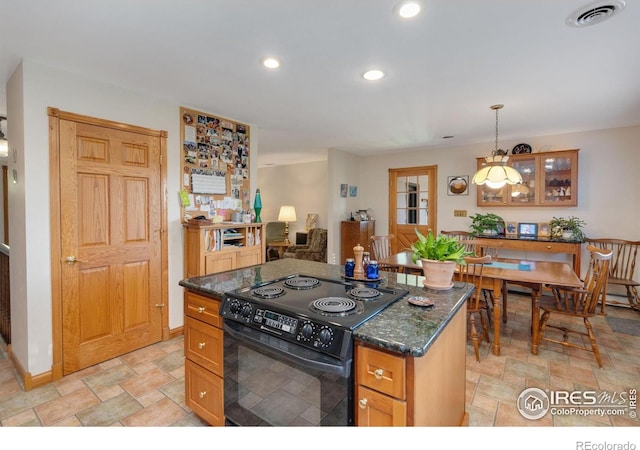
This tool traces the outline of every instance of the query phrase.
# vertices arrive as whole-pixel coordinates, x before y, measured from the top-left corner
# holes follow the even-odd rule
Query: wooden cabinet
[[[509,159],[507,164],[519,171],[524,181],[521,185],[508,185],[499,189],[492,189],[485,185],[477,186],[477,203],[478,207],[493,206],[577,206],[578,192],[578,149],[513,155],[509,155]],[[479,170],[486,164],[484,158],[477,158],[477,166]]]
[[[466,308],[460,308],[443,332],[422,357],[414,357],[391,352],[357,341],[355,351],[355,411],[356,426],[452,426],[468,424],[468,416],[465,409],[466,369]]]
[[[184,270],[185,278],[220,272],[265,263],[264,227],[263,223],[206,225],[185,223],[184,264]]]
[[[219,314],[220,302],[211,298],[202,296],[190,291],[185,291],[184,296],[185,325],[184,330],[185,376],[185,404],[201,418],[211,425],[224,426],[225,420],[224,414],[223,367],[223,339],[222,320]]]
[[[363,247],[365,252],[372,252],[370,244],[370,239],[375,233],[375,221],[341,221],[341,264],[345,263],[347,258],[351,258],[354,256],[352,248],[359,244]]]

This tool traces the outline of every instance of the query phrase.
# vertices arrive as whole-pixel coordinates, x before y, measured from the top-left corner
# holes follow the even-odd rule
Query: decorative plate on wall
[[[525,143],[521,143],[513,147],[512,152],[512,154],[518,154],[531,153],[532,149],[530,145]]]

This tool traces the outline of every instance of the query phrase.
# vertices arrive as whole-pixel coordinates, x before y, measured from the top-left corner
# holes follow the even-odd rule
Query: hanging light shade
[[[509,157],[498,149],[498,110],[503,108],[503,104],[490,106],[496,113],[496,129],[495,148],[491,156],[485,158],[486,166],[480,169],[472,178],[472,183],[478,185],[486,185],[490,188],[495,189],[501,188],[507,184],[515,184],[522,183],[522,178],[519,172],[515,169],[506,165]]]

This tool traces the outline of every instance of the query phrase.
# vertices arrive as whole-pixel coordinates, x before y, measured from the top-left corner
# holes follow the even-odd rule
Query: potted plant
[[[471,233],[474,237],[485,235],[499,235],[504,234],[505,224],[503,218],[493,213],[482,214],[478,213],[469,217],[472,219],[472,224],[470,225]]]
[[[572,216],[568,218],[558,217],[553,217],[549,224],[551,231],[551,236],[557,238],[563,238],[561,239],[580,242],[584,242],[586,236],[581,228],[587,224],[582,219]]]
[[[415,232],[418,238],[411,246],[413,253],[413,262],[421,261],[425,278],[423,284],[429,288],[439,290],[446,290],[453,287],[453,276],[456,264],[464,264],[464,257],[472,253],[465,250],[465,246],[454,237],[443,235],[434,236],[431,229],[426,237],[415,228]]]

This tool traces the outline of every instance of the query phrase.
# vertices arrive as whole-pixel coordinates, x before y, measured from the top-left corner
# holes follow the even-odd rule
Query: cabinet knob
[[[374,371],[374,375],[376,379],[382,379],[383,377],[383,369],[379,368]]]
[[[198,308],[198,313],[203,314],[206,309],[207,308],[201,306],[199,307]]]
[[[547,245],[546,247],[547,249],[551,249],[553,247],[551,245]]]
[[[208,391],[201,391],[199,394],[199,398],[202,399],[206,396],[207,392]]]
[[[206,343],[205,342],[201,342],[198,344],[198,348],[201,349],[203,349],[206,345]]]
[[[361,409],[365,409],[367,405],[368,402],[366,398],[364,399],[360,399],[358,402],[359,406]]]

